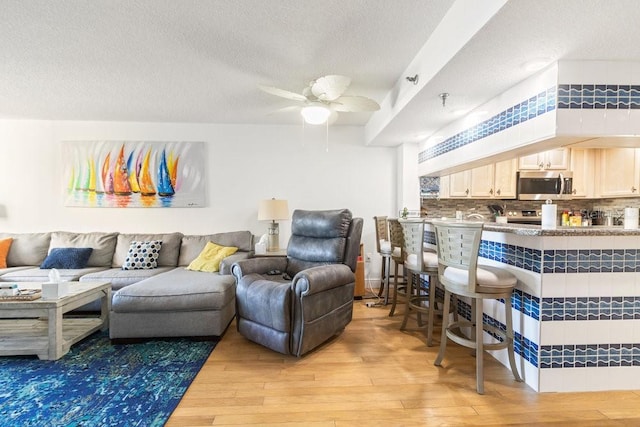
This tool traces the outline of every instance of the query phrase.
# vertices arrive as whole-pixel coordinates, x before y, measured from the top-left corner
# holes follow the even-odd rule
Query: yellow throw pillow
[[[10,247],[12,243],[13,239],[11,238],[5,238],[7,239],[0,240],[0,268],[7,268],[7,264],[6,261]]]
[[[219,267],[222,260],[226,257],[235,253],[239,249],[236,247],[224,247],[211,242],[208,242],[198,257],[191,262],[187,268],[189,270],[208,272],[215,272],[219,271]]]

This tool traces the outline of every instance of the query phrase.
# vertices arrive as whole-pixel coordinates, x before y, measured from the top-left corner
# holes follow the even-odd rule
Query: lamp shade
[[[289,214],[288,203],[286,200],[268,199],[260,201],[258,211],[258,220],[262,221],[265,220],[270,220],[272,221],[289,219]]]

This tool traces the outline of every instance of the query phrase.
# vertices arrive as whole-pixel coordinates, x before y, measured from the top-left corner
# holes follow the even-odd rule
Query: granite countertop
[[[543,229],[538,225],[519,224],[509,223],[505,224],[492,222],[484,222],[484,230],[494,232],[501,232],[527,236],[640,236],[640,229],[624,229],[623,226],[600,226],[578,227],[562,227],[558,226],[557,229]],[[423,218],[413,220],[423,220],[428,224],[434,219],[440,218]],[[455,221],[452,217],[448,219]]]
[[[543,229],[538,225],[514,224],[501,224],[488,222],[484,224],[484,230],[489,231],[510,233],[519,235],[534,236],[640,236],[640,229],[627,230],[620,226],[600,226],[578,227],[558,227],[554,230],[548,229]]]

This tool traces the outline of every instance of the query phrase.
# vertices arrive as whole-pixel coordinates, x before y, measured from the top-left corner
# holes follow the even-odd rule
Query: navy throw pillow
[[[40,266],[41,269],[49,269],[53,268],[60,269],[78,269],[85,268],[93,250],[92,248],[52,248],[48,255]]]

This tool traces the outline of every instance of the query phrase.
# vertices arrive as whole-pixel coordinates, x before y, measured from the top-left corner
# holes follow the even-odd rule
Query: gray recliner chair
[[[299,357],[315,348],[345,328],[352,318],[356,266],[363,224],[362,218],[354,218],[348,209],[338,210],[316,211],[295,210],[292,217],[292,233],[287,249],[287,257],[258,257],[236,262],[232,267],[232,273],[237,279],[236,300],[237,330],[246,338],[281,353]],[[277,275],[266,275],[276,271]]]

